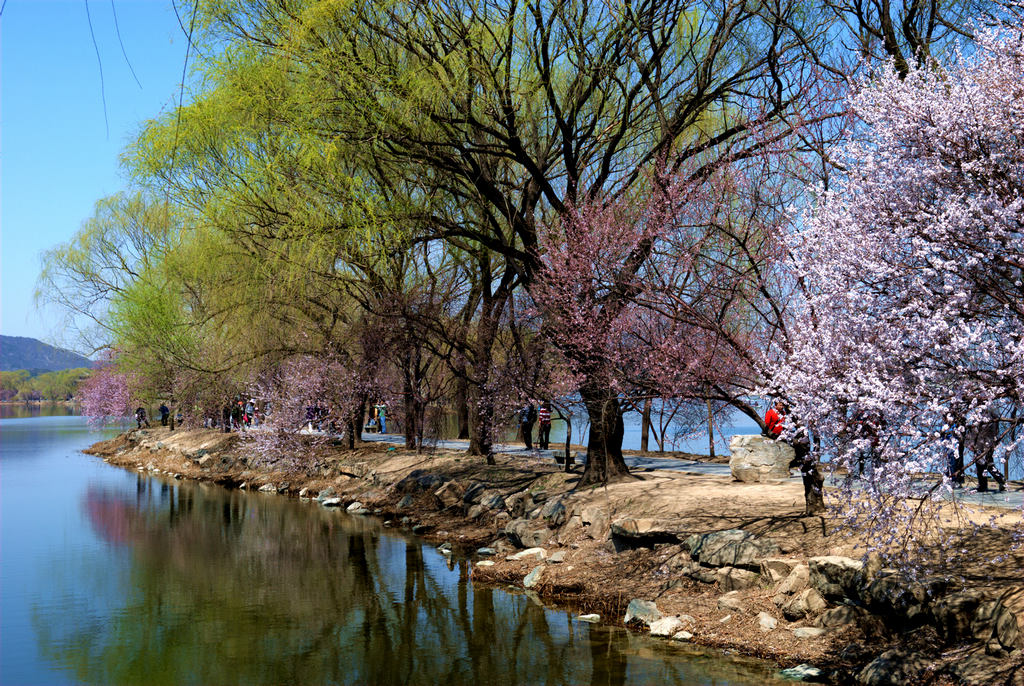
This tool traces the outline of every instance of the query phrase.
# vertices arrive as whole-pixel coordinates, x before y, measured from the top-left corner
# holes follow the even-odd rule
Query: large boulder
[[[720,567],[728,566],[748,568],[760,572],[760,559],[779,555],[779,546],[769,538],[759,538],[741,530],[734,529],[704,534],[698,534],[688,537],[684,543],[684,547],[688,548],[692,557],[699,560],[702,565]]]
[[[650,518],[640,518],[627,517],[618,519],[611,523],[610,528],[611,534],[614,536],[642,541],[654,541],[661,542],[678,541],[677,537],[680,530],[680,523],[676,520],[669,520]]]
[[[890,626],[894,624],[901,625],[905,624],[916,625],[926,620],[931,608],[932,599],[944,595],[946,582],[939,578],[917,581],[906,577],[893,570],[881,570],[871,582],[861,589],[860,596],[863,603],[868,609],[884,618]]]
[[[505,533],[513,544],[520,548],[530,548],[544,545],[553,536],[553,532],[544,524],[521,518],[511,521],[505,528]]]
[[[560,499],[547,500],[540,510],[540,517],[552,527],[557,527],[563,524],[566,520],[568,512]]]
[[[795,456],[794,450],[788,443],[766,438],[760,435],[736,435],[731,438],[729,446],[731,455],[729,463],[733,478],[742,482],[755,483],[789,478],[789,466]]]
[[[899,648],[886,651],[862,669],[857,678],[857,682],[865,686],[901,686],[920,683],[921,675],[930,667],[930,662],[926,656],[906,649]]]
[[[395,484],[395,488],[397,492],[402,494],[411,493],[415,493],[429,490],[433,491],[450,478],[438,474],[434,474],[421,469],[417,469]]]
[[[861,561],[846,557],[838,556],[824,556],[809,558],[810,584],[820,592],[825,598],[837,600],[843,598],[858,598],[863,581],[863,565]]]
[[[509,495],[504,501],[505,507],[513,517],[522,517],[530,510],[534,507],[535,503],[533,496],[528,492],[524,491]]]
[[[581,522],[586,528],[587,534],[592,538],[600,540],[608,536],[610,519],[607,506],[594,504],[581,508],[580,513]]]
[[[788,577],[799,563],[797,560],[782,558],[768,558],[760,560],[760,572],[763,582],[767,585],[773,585],[782,581]]]
[[[776,590],[776,593],[783,595],[788,595],[801,592],[808,587],[810,578],[809,565],[801,563],[796,565],[785,579],[784,578]]]
[[[756,572],[739,568],[729,567],[723,567],[717,569],[717,576],[721,589],[726,592],[740,590],[756,586],[760,581],[760,575]]]
[[[467,506],[475,505],[480,503],[482,499],[487,493],[487,488],[485,484],[478,482],[472,482],[466,489],[463,495],[463,503]]]
[[[937,600],[931,607],[932,622],[939,631],[940,635],[948,642],[954,642],[970,636],[972,632],[971,626],[979,607],[990,599],[988,592],[977,589],[970,589],[952,593]]]
[[[480,499],[479,504],[483,507],[490,510],[505,510],[505,497],[498,491],[491,490],[482,495]]]
[[[816,614],[826,609],[827,605],[825,600],[818,591],[813,588],[807,588],[787,602],[782,608],[783,613],[788,619],[793,620],[801,619],[809,615]]]
[[[455,481],[447,481],[440,486],[433,494],[437,501],[440,509],[446,509],[461,504],[464,493],[463,487]]]

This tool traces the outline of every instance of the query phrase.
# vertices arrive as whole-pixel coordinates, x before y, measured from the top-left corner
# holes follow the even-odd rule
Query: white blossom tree
[[[984,423],[1000,417],[999,451],[1005,456],[1017,446],[1017,410],[1024,399],[1024,37],[1019,24],[981,32],[973,53],[957,52],[948,66],[911,69],[903,79],[895,70],[867,76],[855,84],[850,104],[858,122],[837,158],[847,169],[842,183],[820,194],[817,205],[792,243],[803,285],[807,289],[802,328],[793,335],[794,347],[779,377],[795,411],[818,437],[835,466],[848,468],[851,479],[866,460],[863,487],[847,491],[841,509],[885,551],[901,550],[910,559],[928,551],[934,558],[938,500],[956,497],[946,467],[950,455]],[[968,440],[968,468],[984,450],[972,451]]]

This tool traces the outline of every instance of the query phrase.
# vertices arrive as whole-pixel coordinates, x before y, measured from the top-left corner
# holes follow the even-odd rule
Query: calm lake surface
[[[0,683],[7,684],[506,684],[765,684],[774,670],[759,663],[697,653],[685,646],[655,641],[619,629],[577,622],[569,612],[544,607],[528,596],[471,583],[468,562],[450,564],[435,549],[383,528],[375,519],[353,517],[293,499],[154,478],[111,466],[79,451],[99,438],[75,415],[0,419]]]

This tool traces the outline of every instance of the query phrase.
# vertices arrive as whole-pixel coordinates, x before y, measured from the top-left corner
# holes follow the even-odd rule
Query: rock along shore
[[[497,455],[497,465],[487,466],[481,458],[447,450],[422,454],[378,443],[321,454],[317,471],[261,469],[250,464],[238,435],[208,430],[174,431],[160,427],[125,433],[86,450],[113,464],[169,478],[184,478],[305,499],[314,505],[381,517],[386,525],[406,528],[453,554],[471,557],[476,581],[510,584],[571,608],[584,620],[620,624],[661,637],[775,661],[792,680],[869,684],[1024,684],[1024,559],[1012,558],[1003,580],[962,587],[942,578],[912,580],[860,554],[821,517],[803,517],[803,496],[799,482],[739,483],[728,477],[664,472],[646,472],[637,479],[589,489],[573,489],[580,474],[564,473],[556,464],[519,453]]]

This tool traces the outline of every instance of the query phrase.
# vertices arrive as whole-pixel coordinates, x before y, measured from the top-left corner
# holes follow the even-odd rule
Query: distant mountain
[[[69,351],[51,346],[33,338],[6,336],[0,336],[0,371],[10,371],[22,369],[32,370],[36,372],[51,371],[93,366],[93,362],[85,357]]]

